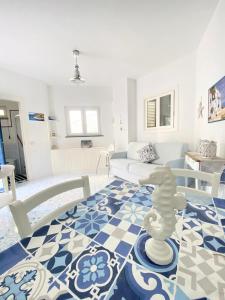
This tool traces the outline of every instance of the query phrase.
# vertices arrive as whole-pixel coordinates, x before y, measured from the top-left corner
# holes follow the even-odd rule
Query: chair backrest
[[[67,211],[73,207],[83,199],[78,199],[70,202],[60,207],[49,214],[33,225],[32,226],[30,222],[27,213],[42,203],[55,196],[64,192],[77,188],[83,188],[83,194],[84,198],[90,197],[90,191],[89,180],[88,176],[84,176],[79,179],[71,180],[52,186],[35,194],[23,201],[18,201],[20,200],[14,202],[9,206],[15,222],[18,229],[18,233],[20,234],[21,238],[25,237],[44,225],[53,219],[57,217],[63,212]]]
[[[193,188],[186,186],[177,186],[177,190],[178,192],[182,192],[186,194],[201,196],[212,197],[217,197],[218,195],[219,186],[220,182],[220,174],[218,173],[208,173],[200,171],[196,171],[188,169],[179,169],[174,168],[170,170],[172,171],[172,173],[177,177],[193,178],[200,181],[204,181],[208,182],[211,186],[211,192],[205,191],[198,189],[198,187]]]
[[[115,152],[115,145],[114,144],[110,144],[107,148],[107,151],[110,153]]]
[[[11,195],[8,195],[8,200],[6,201],[1,205],[1,199],[0,202],[0,208],[7,205],[11,202],[17,201],[16,200],[16,192],[15,181],[15,177],[14,173],[15,167],[14,165],[1,165],[0,168],[0,180],[2,180],[4,191],[2,194],[5,196],[5,194],[9,194],[11,191]],[[9,187],[9,183],[8,178],[10,181],[10,190]],[[6,200],[6,197],[5,198]]]

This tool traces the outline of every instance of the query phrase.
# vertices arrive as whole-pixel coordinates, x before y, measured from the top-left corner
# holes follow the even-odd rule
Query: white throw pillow
[[[149,163],[153,161],[158,158],[157,154],[156,154],[154,149],[152,145],[153,144],[148,144],[150,145],[145,146],[141,149],[137,151],[139,155],[139,159],[143,162],[145,163]]]
[[[143,147],[148,145],[150,143],[144,142],[132,142],[128,144],[127,158],[136,160],[140,160],[139,156],[137,151],[143,148]]]

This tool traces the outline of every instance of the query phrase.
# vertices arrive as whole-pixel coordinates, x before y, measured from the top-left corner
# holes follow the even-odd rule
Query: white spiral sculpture
[[[171,236],[175,230],[175,226],[177,221],[175,215],[177,210],[185,209],[186,205],[186,200],[182,193],[176,193],[176,177],[172,173],[169,167],[157,167],[155,170],[147,179],[138,181],[141,184],[148,184],[159,185],[154,191],[152,195],[152,201],[153,205],[149,212],[146,215],[144,221],[144,226],[147,231],[151,236],[147,241],[145,245],[145,250],[148,257],[155,263],[161,265],[167,265],[172,261],[173,257],[173,252],[170,246],[165,240]]]

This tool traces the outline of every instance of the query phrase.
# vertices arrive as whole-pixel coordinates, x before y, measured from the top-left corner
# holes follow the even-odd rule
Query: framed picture
[[[39,113],[29,112],[28,117],[29,115],[29,120],[32,121],[44,121],[44,115],[43,113]]]
[[[211,87],[208,92],[208,123],[220,121],[225,120],[225,75],[223,78],[219,80],[216,84]]]

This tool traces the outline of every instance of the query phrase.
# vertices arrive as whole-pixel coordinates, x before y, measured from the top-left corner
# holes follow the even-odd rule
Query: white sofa
[[[139,160],[138,152],[137,151],[142,148],[149,143],[141,142],[133,142],[128,144],[128,152],[115,152],[112,156],[110,162],[110,174],[124,179],[133,182],[138,183],[138,180],[144,178],[148,177],[150,173],[152,173],[155,168],[160,165],[165,165],[169,166],[173,168],[184,168],[184,153],[188,151],[187,144],[181,143],[157,143],[153,144],[155,150],[158,156],[158,158],[151,163],[144,163]]]

